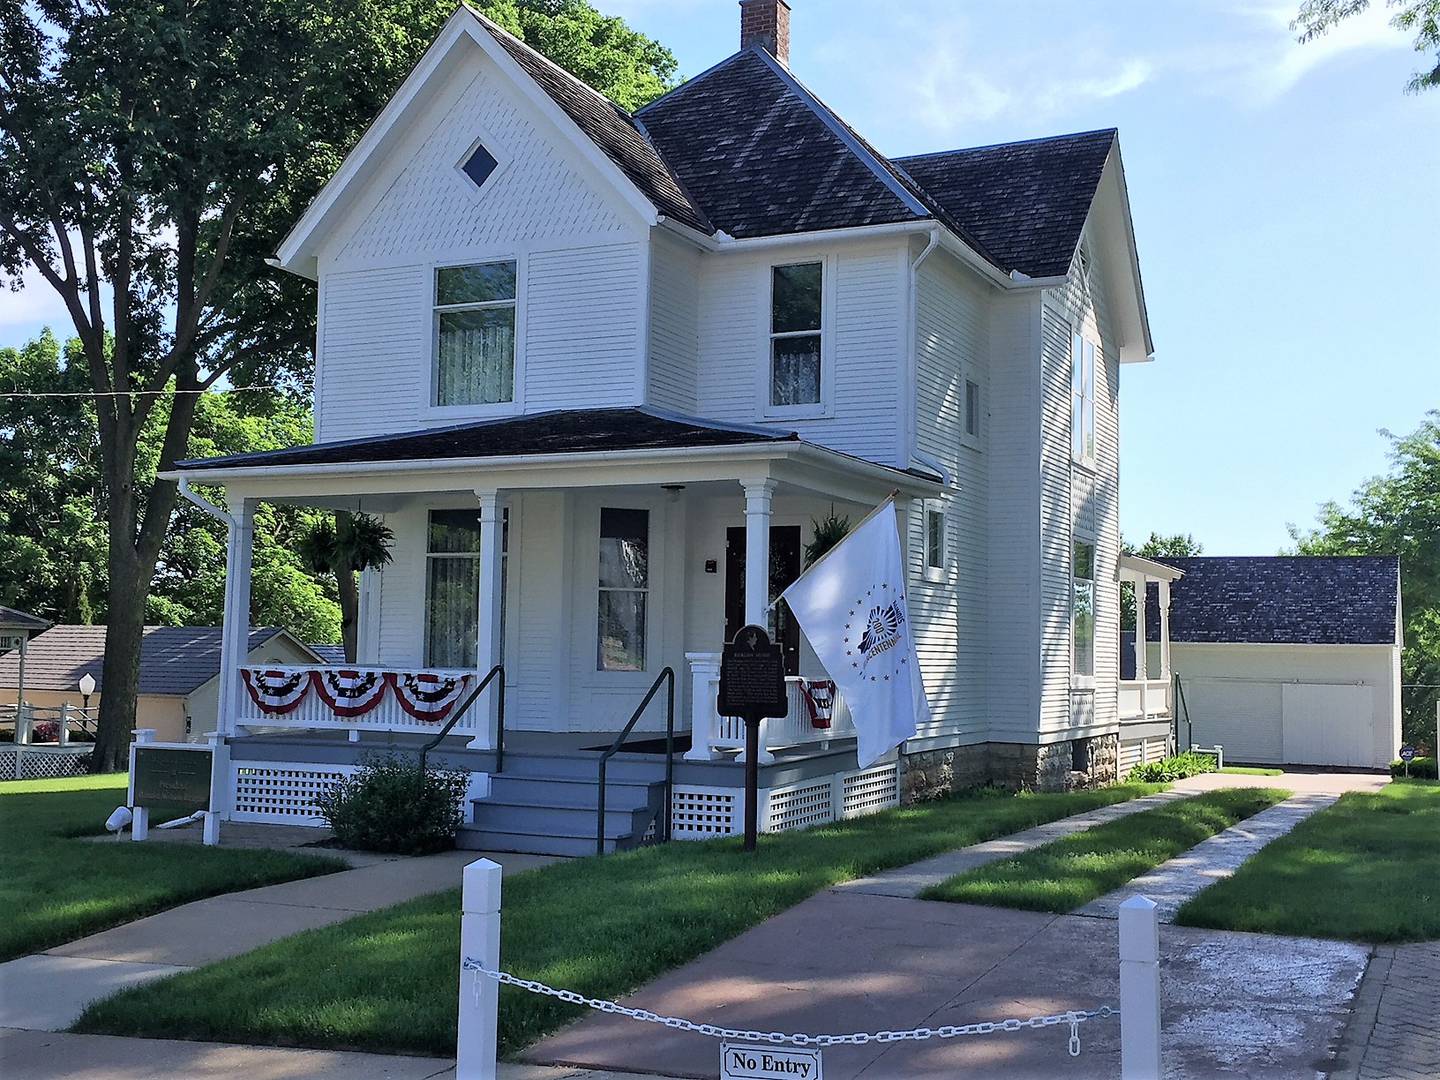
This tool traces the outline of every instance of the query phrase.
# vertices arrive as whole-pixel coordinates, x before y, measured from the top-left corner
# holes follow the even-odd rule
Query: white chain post
[[[1159,937],[1157,905],[1146,896],[1136,895],[1124,901],[1119,908],[1121,1058],[1121,1080],[1161,1080],[1161,1016],[1159,958]]]
[[[498,970],[500,946],[501,866],[488,859],[479,859],[466,865],[463,872],[460,948],[461,974],[460,980],[456,1080],[496,1080],[498,1041],[497,1027],[499,982],[475,970],[476,963],[490,971]]]

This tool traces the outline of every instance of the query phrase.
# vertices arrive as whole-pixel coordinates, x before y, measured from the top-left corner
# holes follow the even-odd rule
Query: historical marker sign
[[[746,723],[744,825],[744,850],[755,850],[758,828],[758,782],[759,726],[762,719],[784,717],[788,711],[782,645],[771,642],[766,629],[755,625],[746,625],[723,647],[717,708],[721,715],[741,717]]]
[[[210,808],[212,757],[208,747],[198,747],[194,749],[138,744],[134,746],[132,806],[164,805],[181,807],[191,812]]]
[[[721,1042],[721,1080],[823,1080],[821,1050],[817,1048],[783,1047],[743,1043]]]

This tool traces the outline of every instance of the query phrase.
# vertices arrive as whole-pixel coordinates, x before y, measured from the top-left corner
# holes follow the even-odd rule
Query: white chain
[[[924,1040],[932,1038],[946,1039],[1043,1028],[1066,1024],[1070,1027],[1068,1050],[1072,1057],[1080,1054],[1079,1024],[1086,1021],[1109,1018],[1118,1011],[1107,1004],[1092,1010],[1073,1010],[1057,1014],[990,1022],[843,1034],[818,1034],[770,1032],[726,1028],[658,1014],[648,1010],[629,1008],[611,1000],[590,998],[574,991],[555,988],[539,981],[520,978],[508,972],[487,969],[478,961],[466,957],[462,970],[476,972],[474,991],[478,998],[480,977],[487,977],[499,983],[602,1012],[724,1040],[821,1047]]]

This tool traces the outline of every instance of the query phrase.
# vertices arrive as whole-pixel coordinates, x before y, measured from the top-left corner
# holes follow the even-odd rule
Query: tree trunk
[[[134,726],[144,622],[144,609],[149,575],[141,576],[129,544],[119,550],[112,544],[109,562],[108,609],[101,687],[101,696],[95,746],[91,766],[93,772],[124,771],[128,766],[128,751]]]
[[[359,595],[355,572],[347,569],[340,569],[336,571],[338,599],[341,611],[342,627],[342,639],[347,662],[353,664],[357,662]]]

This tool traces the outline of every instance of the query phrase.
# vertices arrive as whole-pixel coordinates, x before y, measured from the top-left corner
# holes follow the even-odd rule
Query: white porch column
[[[1171,660],[1169,622],[1170,604],[1170,582],[1166,580],[1161,580],[1158,585],[1159,614],[1160,622],[1161,677],[1168,680],[1171,674]]]
[[[769,601],[770,528],[772,502],[776,481],[767,479],[742,482],[745,494],[746,536],[745,589],[745,620],[747,624],[766,626]]]
[[[502,598],[503,512],[499,491],[494,489],[476,489],[480,505],[480,557],[479,604],[477,634],[477,678],[483,678],[502,658],[503,629],[501,625]],[[496,743],[498,684],[494,681],[472,709],[471,725],[473,733],[469,749],[492,749]]]
[[[231,511],[227,543],[226,570],[226,588],[223,614],[217,723],[216,731],[223,735],[235,735],[239,717],[244,709],[245,693],[240,674],[249,652],[251,586],[255,501],[241,497]]]
[[[1137,609],[1135,647],[1136,651],[1136,677],[1139,682],[1140,711],[1142,719],[1148,719],[1150,715],[1147,690],[1148,674],[1148,645],[1146,635],[1149,578],[1142,576],[1137,586]]]

